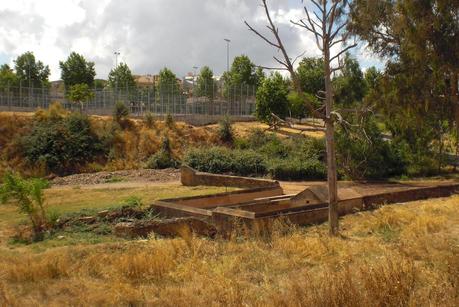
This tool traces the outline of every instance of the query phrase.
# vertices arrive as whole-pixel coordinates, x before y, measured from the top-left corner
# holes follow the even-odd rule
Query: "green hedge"
[[[326,179],[327,174],[326,167],[322,162],[316,159],[307,159],[305,160],[294,159],[290,160],[275,160],[270,163],[269,172],[270,176],[274,179],[281,180],[294,180],[317,179]]]
[[[244,176],[255,175],[265,175],[267,172],[267,168],[264,157],[252,150],[232,150],[228,148],[215,146],[217,147],[201,148],[194,148],[188,151],[185,155],[183,162],[187,165],[200,171],[220,174],[227,173]]]

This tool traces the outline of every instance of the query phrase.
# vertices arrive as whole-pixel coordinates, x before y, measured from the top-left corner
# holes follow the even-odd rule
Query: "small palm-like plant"
[[[13,202],[17,205],[19,212],[27,214],[31,222],[35,241],[40,238],[46,227],[47,221],[47,216],[45,208],[43,190],[49,187],[49,184],[47,180],[37,178],[29,179],[24,179],[18,174],[7,172],[3,178],[3,183],[0,187],[0,199],[3,204],[9,201]]]

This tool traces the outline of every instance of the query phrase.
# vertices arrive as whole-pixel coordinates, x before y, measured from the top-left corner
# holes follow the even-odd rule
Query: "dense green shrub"
[[[245,176],[252,175],[265,175],[267,172],[267,168],[264,157],[252,150],[231,150],[225,147],[210,147],[208,148],[195,148],[190,150],[185,154],[184,161],[185,164],[200,171],[215,173],[228,173]]]
[[[267,168],[265,160],[263,156],[252,150],[233,150],[234,168],[234,173],[244,176],[255,175],[263,175],[267,173]]]
[[[295,158],[296,159],[280,160],[274,160],[270,162],[269,171],[270,176],[274,179],[281,180],[293,180],[316,179],[326,179],[327,173],[325,164],[318,160],[313,158],[307,158],[302,160]]]
[[[146,164],[146,168],[155,169],[175,168],[178,167],[179,163],[175,160],[170,155],[165,152],[161,150],[160,150],[149,158]]]
[[[400,149],[382,138],[381,132],[373,120],[368,120],[356,129],[338,129],[336,135],[337,160],[341,172],[347,177],[351,179],[375,179],[384,178],[406,174],[407,166],[406,160],[402,155]]]
[[[174,159],[172,155],[172,151],[170,145],[170,141],[168,137],[164,136],[162,140],[161,149],[150,157],[147,162],[146,165],[147,168],[156,169],[174,168],[178,167],[179,163],[178,161]]]
[[[314,95],[307,93],[303,93],[304,97],[302,97],[296,92],[290,92],[287,98],[288,100],[289,111],[291,117],[300,119],[307,117],[308,111],[305,100],[303,99],[307,99],[309,103],[310,103],[316,108],[318,108],[322,105],[318,98]]]
[[[208,147],[206,148],[193,148],[187,151],[185,154],[183,162],[187,165],[200,171],[208,172],[213,173],[227,173],[231,172],[234,168],[234,161],[230,150],[224,147]]]
[[[36,119],[30,132],[21,139],[21,147],[23,154],[29,163],[42,163],[50,171],[59,174],[66,174],[76,170],[81,166],[96,159],[103,151],[102,142],[92,130],[88,116],[77,113],[73,113],[68,116]]]
[[[414,148],[411,146],[404,140],[395,139],[391,141],[391,146],[397,150],[397,152],[404,164],[406,169],[403,174],[411,177],[414,176],[430,176],[438,173],[439,170],[437,156],[431,152],[428,147],[422,149],[417,146]]]

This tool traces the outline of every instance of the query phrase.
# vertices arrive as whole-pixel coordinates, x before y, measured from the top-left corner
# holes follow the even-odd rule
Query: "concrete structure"
[[[192,216],[213,224],[220,233],[225,234],[235,231],[235,225],[244,225],[249,229],[262,229],[268,227],[276,219],[281,217],[293,224],[304,225],[325,222],[328,218],[327,189],[325,185],[311,185],[298,194],[285,194],[282,188],[277,181],[200,173],[185,166],[182,170],[182,184],[187,185],[204,185],[240,187],[244,189],[224,193],[202,196],[168,199],[155,202],[151,207],[166,218]],[[391,184],[386,183],[366,184],[357,184],[346,187],[340,187],[338,194],[339,205],[338,210],[340,216],[353,213],[357,211],[370,209],[383,204],[392,203],[400,203],[422,199],[449,196],[459,190],[459,183],[455,182],[435,183]]]

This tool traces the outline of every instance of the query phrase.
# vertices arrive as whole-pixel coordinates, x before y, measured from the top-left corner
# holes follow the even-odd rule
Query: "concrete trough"
[[[282,187],[278,182],[248,178],[198,173],[187,167],[184,172],[187,177],[185,181],[193,185],[197,182],[208,182],[211,178],[217,183],[233,184],[238,187],[244,187],[241,190],[202,196],[167,199],[155,202],[151,207],[166,218],[192,216],[197,217],[213,224],[222,234],[232,231],[235,225],[244,224],[250,228],[269,225],[276,219],[281,217],[294,224],[303,225],[320,223],[328,220],[328,192],[325,184],[317,185],[312,185],[297,194],[284,194]],[[393,184],[388,183],[355,185],[350,187],[341,187],[338,191],[338,208],[340,216],[373,208],[386,203],[399,203],[423,199],[449,196],[459,190],[459,183],[453,182],[435,183]],[[198,181],[192,176],[199,176]]]

